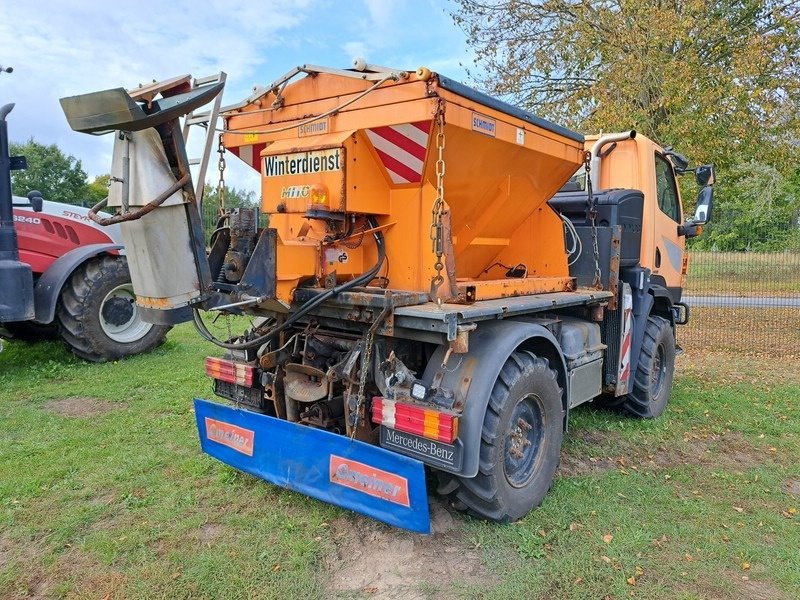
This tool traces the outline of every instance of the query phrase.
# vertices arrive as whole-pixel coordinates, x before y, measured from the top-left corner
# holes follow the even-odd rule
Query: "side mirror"
[[[713,188],[710,184],[701,189],[698,196],[695,214],[693,221],[694,224],[698,225],[702,225],[709,222],[711,219],[713,204]]]
[[[35,190],[31,190],[27,195],[30,204],[34,212],[42,212],[43,208],[43,198],[41,192]]]
[[[689,165],[689,161],[685,156],[674,151],[670,148],[666,149],[667,154],[673,164],[676,173],[681,174],[685,173],[687,170]]]
[[[702,187],[709,185],[714,185],[715,181],[715,173],[714,164],[709,165],[702,165],[695,168],[695,178],[698,185]]]

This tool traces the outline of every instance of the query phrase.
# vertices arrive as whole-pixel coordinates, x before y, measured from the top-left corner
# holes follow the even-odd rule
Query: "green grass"
[[[785,296],[800,294],[800,249],[784,252],[724,252],[690,251],[689,268],[685,293],[691,295]]]
[[[425,538],[370,524],[352,514],[243,475],[199,453],[190,397],[210,394],[201,359],[215,348],[201,341],[187,325],[173,329],[166,344],[153,353],[112,364],[90,365],[73,358],[56,343],[8,344],[0,362],[0,598],[329,598],[339,549],[366,546],[363,558],[348,568],[386,569],[369,544],[412,544],[411,554],[429,552],[430,574],[408,576],[404,583],[424,596],[552,598],[728,598],[749,597],[794,598],[800,586],[800,515],[794,480],[800,484],[800,383],[796,364],[778,366],[766,374],[757,362],[684,360],[666,418],[646,423],[585,407],[575,411],[564,449],[566,466],[543,505],[519,523],[500,526],[456,516],[453,530]],[[482,587],[469,586],[459,574],[440,575],[434,550],[456,558],[475,553],[486,574]],[[92,416],[63,416],[54,409],[53,400],[83,396],[104,401]],[[369,598],[392,592],[390,583],[341,595]],[[406,564],[390,566],[402,574]]]

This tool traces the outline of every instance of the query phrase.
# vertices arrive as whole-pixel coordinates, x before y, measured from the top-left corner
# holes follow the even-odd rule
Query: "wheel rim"
[[[101,304],[99,319],[103,332],[114,341],[120,343],[131,343],[137,341],[146,335],[154,325],[143,320],[135,301],[135,295],[131,284],[124,284],[115,288],[108,293]]]
[[[540,399],[535,394],[529,394],[518,401],[513,410],[510,422],[510,430],[506,437],[504,447],[504,471],[507,481],[513,486],[519,488],[530,482],[542,461],[544,432],[545,428],[543,407]]]
[[[651,372],[651,395],[656,398],[660,393],[664,385],[664,381],[666,377],[667,366],[667,362],[665,358],[665,351],[663,345],[659,344],[657,347],[655,355],[653,359],[653,364]]]

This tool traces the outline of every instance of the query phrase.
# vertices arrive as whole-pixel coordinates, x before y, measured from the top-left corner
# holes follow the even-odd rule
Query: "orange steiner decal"
[[[375,497],[407,507],[410,506],[408,483],[407,479],[398,475],[372,467],[363,463],[330,454],[330,481],[335,484],[354,489]]]
[[[206,417],[205,419],[206,435],[208,439],[231,448],[239,452],[248,456],[253,456],[254,440],[254,431],[242,428],[231,424]]]

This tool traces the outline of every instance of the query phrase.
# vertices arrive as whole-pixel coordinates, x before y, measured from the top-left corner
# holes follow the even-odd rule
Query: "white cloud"
[[[312,0],[295,0],[289,3],[278,0],[263,0],[257,3],[241,0],[214,0],[207,4],[185,0],[174,0],[168,3],[149,0],[133,3],[102,3],[83,0],[45,2],[6,2],[0,22],[0,37],[4,42],[0,55],[0,64],[14,66],[14,74],[0,74],[0,103],[15,102],[17,106],[9,118],[11,140],[21,141],[33,136],[45,143],[56,143],[67,152],[83,158],[84,167],[92,174],[106,173],[110,166],[110,141],[71,132],[61,111],[57,98],[113,87],[132,87],[138,83],[167,78],[183,73],[201,76],[224,70],[229,73],[225,101],[237,101],[249,93],[258,69],[267,61],[271,51],[280,45],[282,35],[288,30],[301,24],[312,4]]]
[[[372,63],[411,69],[423,64],[458,78],[460,69],[455,69],[459,62],[468,62],[462,33],[457,30],[447,14],[449,3],[438,0],[364,0],[346,3],[339,0],[171,0],[141,0],[137,3],[105,2],[86,0],[6,0],[0,20],[0,64],[14,67],[14,74],[0,74],[0,104],[18,103],[8,122],[12,141],[22,141],[32,136],[44,143],[53,143],[82,160],[90,176],[106,172],[110,169],[111,137],[98,138],[70,131],[57,100],[61,97],[166,78],[185,73],[201,76],[224,70],[228,73],[224,103],[234,103],[249,95],[253,84],[268,84],[294,66],[307,63],[346,68],[354,56],[362,56]],[[228,160],[227,180],[235,186],[258,189],[258,176],[235,160]],[[211,166],[208,182],[213,183],[217,170]]]

